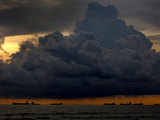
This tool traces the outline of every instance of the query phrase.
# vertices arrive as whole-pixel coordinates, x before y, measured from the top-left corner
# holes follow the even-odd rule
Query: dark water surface
[[[105,105],[107,106],[97,106],[77,105],[63,105],[59,106],[43,105],[17,105],[0,105],[0,120],[160,120],[160,106],[147,106],[133,105],[111,106]]]

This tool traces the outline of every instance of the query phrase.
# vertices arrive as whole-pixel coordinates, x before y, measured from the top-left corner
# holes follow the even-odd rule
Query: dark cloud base
[[[65,38],[59,31],[39,39],[39,46],[35,47],[32,43],[28,42],[23,43],[19,52],[13,55],[10,64],[1,63],[0,72],[0,96],[5,97],[37,97],[60,98],[71,98],[94,97],[100,97],[116,95],[135,95],[156,94],[160,94],[160,54],[151,50],[152,44],[142,33],[138,31],[132,26],[127,26],[124,21],[119,18],[119,11],[112,5],[105,7],[97,3],[90,3],[84,20],[78,23],[75,30],[75,34]]]

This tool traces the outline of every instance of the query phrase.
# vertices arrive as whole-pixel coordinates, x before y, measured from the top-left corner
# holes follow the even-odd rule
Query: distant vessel
[[[32,102],[31,105],[41,105],[39,104]]]
[[[130,102],[126,104],[122,103],[119,105],[132,105],[132,103]]]
[[[39,105],[41,104],[37,104],[33,102],[30,103],[27,101],[24,103],[13,102],[12,105]]]
[[[154,104],[154,106],[160,106],[160,104]]]
[[[119,105],[145,105],[142,103],[138,103],[132,104],[131,102],[127,104],[120,103],[122,104]]]
[[[136,104],[132,104],[135,105],[145,105],[142,103],[138,103]]]
[[[51,103],[53,104],[49,104],[52,105],[65,105],[62,103]]]
[[[12,105],[30,105],[26,103],[19,103],[13,102]]]
[[[117,105],[114,103],[104,103],[104,105]]]

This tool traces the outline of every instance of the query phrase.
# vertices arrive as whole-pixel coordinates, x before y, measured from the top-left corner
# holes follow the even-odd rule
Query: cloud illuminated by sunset
[[[4,40],[4,44],[2,46],[3,50],[4,50],[3,52],[1,49],[0,52],[0,57],[4,60],[8,60],[10,58],[9,55],[13,54],[19,51],[20,44],[23,42],[28,40],[29,41],[36,42],[34,41],[38,40],[39,37],[42,37],[48,34],[49,34],[49,32],[47,33],[31,34],[19,35],[11,36],[7,36],[3,39],[6,39]],[[156,32],[154,31],[150,31],[144,30],[146,31],[141,31],[147,36],[156,35],[160,34],[157,30]],[[153,47],[151,47],[157,51],[160,51],[160,46],[157,44],[153,44]],[[66,31],[61,33],[65,36],[68,36],[72,33],[70,32],[66,32]],[[7,55],[4,51],[6,51],[8,53]],[[153,43],[155,42],[153,41],[152,41]]]
[[[40,36],[41,37],[42,37],[48,34],[49,34],[49,32],[47,33],[32,34],[20,35],[10,36],[6,36],[4,39],[4,43],[2,45],[2,49],[4,50],[0,50],[0,55],[3,60],[9,59],[9,55],[13,54],[19,51],[20,44],[25,41],[27,41],[36,42]],[[68,36],[72,33],[68,32],[63,32],[61,33],[65,36]],[[4,52],[5,51],[7,52]],[[7,53],[9,54],[6,54]]]
[[[8,60],[10,58],[9,55],[13,54],[19,51],[19,48],[21,43],[28,40],[28,41],[32,41],[33,42],[37,41],[39,37],[42,37],[50,33],[50,32],[46,33],[32,34],[18,35],[10,36],[6,36],[4,39],[4,44],[2,44],[2,49],[4,50],[3,52],[1,49],[0,52],[0,57],[4,60]],[[153,29],[153,31],[149,31],[145,30],[146,31],[142,31],[146,36],[157,35],[159,35],[160,34],[157,30],[156,33]],[[153,47],[151,47],[157,51],[160,51],[160,46],[157,44],[153,44]],[[65,36],[69,36],[71,33],[72,32],[67,32],[65,31],[61,33]],[[5,53],[4,51],[6,51],[8,54]],[[152,41],[153,43],[155,42],[153,41]]]

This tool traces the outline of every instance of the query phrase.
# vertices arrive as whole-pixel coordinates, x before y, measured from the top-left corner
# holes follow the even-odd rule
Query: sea
[[[73,105],[0,105],[0,120],[160,120],[160,106],[158,105],[100,105]]]

